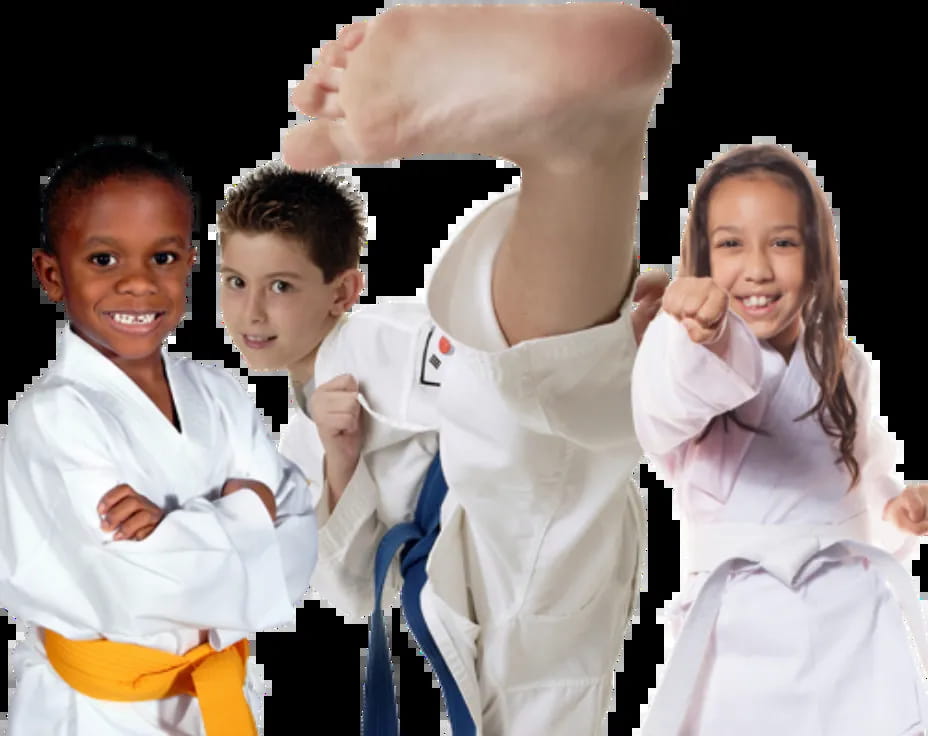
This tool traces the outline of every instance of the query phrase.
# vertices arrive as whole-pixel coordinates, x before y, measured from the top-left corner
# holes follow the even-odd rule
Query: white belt
[[[861,514],[839,525],[816,526],[720,523],[699,525],[692,530],[689,547],[690,571],[710,573],[690,608],[642,732],[642,736],[677,736],[682,727],[709,644],[720,608],[722,595],[729,574],[736,566],[745,562],[756,563],[791,588],[808,562],[819,554],[839,545],[851,553],[868,558],[889,585],[901,607],[915,641],[922,667],[928,677],[928,634],[909,573],[891,554],[869,544],[867,514]]]

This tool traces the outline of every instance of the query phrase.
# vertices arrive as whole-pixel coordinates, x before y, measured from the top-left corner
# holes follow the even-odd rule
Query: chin
[[[242,353],[247,367],[250,371],[261,372],[271,372],[280,370],[280,367],[274,364],[270,364],[266,361],[259,358],[255,358],[244,352]]]

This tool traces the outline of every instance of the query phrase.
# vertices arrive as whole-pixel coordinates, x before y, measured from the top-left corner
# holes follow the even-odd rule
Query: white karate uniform
[[[96,700],[73,690],[48,663],[38,627],[45,627],[71,639],[106,639],[151,647],[179,655],[208,640],[217,649],[225,648],[254,632],[290,621],[307,588],[316,555],[317,538],[309,488],[298,469],[279,455],[247,393],[231,375],[161,350],[181,429],[180,433],[126,373],[66,327],[55,364],[13,408],[7,440],[0,447],[0,599],[12,614],[34,625],[28,637],[15,648],[13,663],[18,683],[10,714],[10,736],[198,735],[204,733],[197,699],[186,694],[142,703]],[[115,540],[101,529],[97,506],[104,493],[123,482],[168,511],[156,529],[143,541]],[[246,489],[220,498],[221,486],[231,477],[261,481],[275,492],[279,515],[273,523],[258,495]],[[253,711],[261,705],[252,670],[245,691]]]
[[[746,553],[721,582],[720,601],[707,654],[689,706],[681,734],[701,736],[748,733],[757,736],[892,736],[921,733],[928,725],[928,699],[905,630],[899,602],[919,616],[917,596],[908,573],[878,546],[909,560],[919,543],[882,520],[883,506],[903,490],[891,474],[895,471],[894,443],[872,415],[867,356],[853,344],[848,352],[844,371],[858,410],[858,433],[854,453],[861,471],[859,484],[848,493],[851,477],[840,458],[837,442],[824,433],[815,414],[795,423],[819,398],[819,387],[809,371],[801,337],[788,363],[768,343],[759,341],[740,317],[729,311],[730,344],[723,357],[690,340],[684,327],[664,311],[647,328],[632,375],[634,414],[638,437],[662,478],[675,489],[687,537],[695,558],[720,545],[726,530],[752,528],[758,538],[766,528],[783,539],[735,539],[735,548],[760,550],[763,563]],[[685,578],[683,590],[668,609],[677,650],[694,645],[684,625],[712,571],[730,554],[721,554],[708,565],[690,564],[698,570]],[[770,433],[769,437],[743,430],[729,420],[726,434],[721,417],[700,445],[693,443],[712,418],[736,407],[739,420]],[[859,543],[830,546],[830,540],[842,539],[843,530],[852,528]],[[787,537],[799,525],[812,528],[819,539]],[[887,582],[903,580],[891,591]],[[669,736],[665,726],[653,732]],[[648,717],[658,718],[658,705]]]
[[[316,386],[344,372],[358,377],[367,431],[358,468],[331,516],[322,489],[322,448],[311,419],[295,409],[280,450],[303,466],[319,495],[320,557],[311,585],[340,610],[368,616],[373,607],[373,559],[386,528],[411,519],[423,478],[438,446],[449,491],[441,511],[441,530],[427,563],[428,581],[420,597],[425,618],[482,736],[599,735],[614,681],[614,667],[638,589],[643,525],[642,501],[630,475],[641,455],[631,422],[630,373],[636,350],[628,301],[615,322],[570,334],[528,341],[510,348],[500,330],[491,300],[492,262],[518,202],[512,192],[477,213],[446,248],[428,287],[427,308],[413,304],[376,305],[347,317],[321,344],[315,367]],[[388,606],[400,582],[395,560],[383,601]],[[441,337],[450,340],[453,353],[441,354]]]

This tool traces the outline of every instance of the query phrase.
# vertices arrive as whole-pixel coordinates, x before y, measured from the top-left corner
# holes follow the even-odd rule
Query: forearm
[[[743,326],[736,324],[730,315],[719,342],[709,347],[693,343],[682,325],[664,311],[657,316],[645,335],[637,355],[632,377],[632,400],[636,434],[646,453],[662,455],[697,436],[714,417],[743,404],[755,396],[760,388],[762,373],[760,350]],[[733,334],[737,328],[742,334]]]
[[[323,459],[323,471],[325,482],[325,487],[330,510],[334,510],[355,473],[361,457],[353,459],[342,459],[327,452]]]

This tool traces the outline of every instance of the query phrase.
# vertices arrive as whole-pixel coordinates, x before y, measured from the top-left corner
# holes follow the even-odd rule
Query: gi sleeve
[[[10,574],[3,587],[4,600],[20,615],[69,637],[86,636],[86,630],[125,637],[146,636],[182,627],[255,631],[291,620],[294,584],[288,589],[275,528],[257,494],[240,491],[213,504],[203,497],[167,514],[152,534],[143,541],[111,541],[112,532],[102,532],[96,506],[105,492],[125,481],[120,459],[109,449],[105,422],[77,391],[67,385],[30,394],[16,406],[2,454],[2,499],[3,535],[0,546]],[[272,473],[261,480],[279,485],[283,512],[279,527],[299,508],[300,485],[286,486],[281,469],[278,484]]]
[[[337,609],[359,615],[368,616],[374,607],[374,561],[379,544],[388,528],[378,514],[380,488],[372,475],[366,458],[362,454],[354,473],[334,510],[329,509],[327,488],[323,493],[317,508],[321,520],[319,561],[310,585],[317,590]],[[385,582],[381,604],[384,609],[389,609],[402,584],[398,560],[396,555],[390,565]]]
[[[310,488],[299,466],[279,453],[271,439],[264,423],[247,393],[235,377],[222,373],[234,386],[236,416],[228,431],[239,438],[242,446],[235,454],[234,466],[229,476],[260,481],[274,491],[276,506],[275,535],[281,558],[289,597],[294,606],[300,604],[308,587],[317,554],[317,533]],[[237,493],[218,500],[221,505]]]
[[[388,527],[381,513],[381,490],[371,471],[366,453],[362,451],[358,464],[334,509],[330,509],[328,492],[324,472],[324,450],[314,423],[300,411],[291,416],[291,421],[282,433],[280,451],[299,465],[310,480],[313,489],[316,518],[319,526],[319,541],[318,560],[309,585],[339,610],[358,616],[368,616],[373,608],[374,558],[379,544]],[[401,584],[398,562],[394,559],[385,581],[382,605],[388,610]],[[372,428],[369,420],[366,428]]]
[[[745,323],[734,312],[729,312],[725,330],[729,330],[727,350],[721,355],[691,340],[684,326],[667,312],[660,311],[646,330],[632,372],[631,389],[635,431],[646,453],[661,456],[669,453],[700,434],[713,418],[739,406],[756,396],[761,387],[763,371],[761,350],[756,338]]]
[[[854,454],[859,464],[860,475],[859,482],[871,519],[871,528],[875,541],[901,559],[909,559],[918,549],[919,541],[917,537],[901,530],[891,522],[883,520],[883,512],[887,503],[904,491],[905,482],[896,470],[896,452],[893,438],[878,417],[878,405],[872,387],[872,368],[870,359],[856,346],[849,343],[849,358],[846,378],[856,405],[858,415]]]

